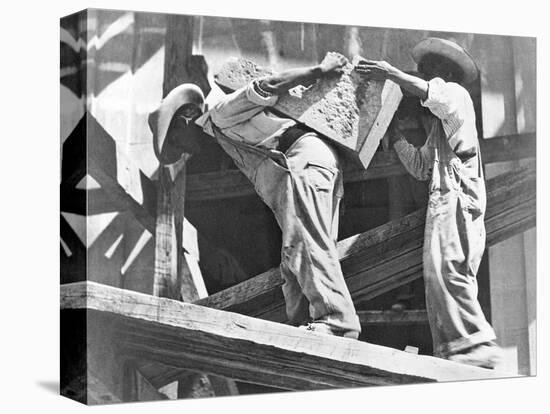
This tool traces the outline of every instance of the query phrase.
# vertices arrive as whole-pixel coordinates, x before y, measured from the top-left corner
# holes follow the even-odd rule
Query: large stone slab
[[[401,87],[390,81],[363,80],[353,69],[353,63],[348,61],[341,74],[336,74],[323,78],[308,88],[296,88],[281,96],[274,108],[278,112],[312,128],[344,149],[348,157],[364,168],[367,168],[402,98]],[[244,86],[254,79],[273,74],[271,70],[263,68],[244,58],[237,58],[226,63],[214,77],[217,84],[226,92],[234,91]]]

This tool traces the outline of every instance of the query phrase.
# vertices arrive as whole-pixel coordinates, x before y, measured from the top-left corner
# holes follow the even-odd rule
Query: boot
[[[503,353],[501,348],[493,342],[487,342],[468,348],[463,351],[448,356],[449,360],[460,363],[489,369],[493,369],[502,361]]]

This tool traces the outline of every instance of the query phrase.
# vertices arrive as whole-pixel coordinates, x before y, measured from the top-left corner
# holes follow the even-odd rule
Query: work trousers
[[[440,180],[448,185],[444,191],[440,188],[432,189],[428,203],[423,258],[427,309],[432,335],[435,355],[445,357],[482,343],[496,340],[495,332],[485,318],[477,297],[478,293],[477,274],[484,251],[486,234],[484,222],[485,202],[485,192],[479,156],[469,161],[475,164],[480,164],[478,168],[468,169],[455,155],[443,150],[439,154],[448,159],[437,164],[433,175],[444,175]],[[471,196],[473,188],[479,194],[483,194],[481,200]],[[475,176],[470,170],[476,171]]]
[[[217,131],[216,136],[219,143],[253,184],[257,193],[273,212],[282,232],[281,273],[284,283],[282,288],[286,305],[286,312],[290,323],[300,325],[312,320],[326,324],[334,331],[360,331],[359,321],[341,270],[336,244],[337,238],[340,201],[343,195],[343,179],[338,157],[334,149],[312,132],[299,138],[285,153],[261,148],[227,138]]]
[[[408,171],[419,179],[425,179],[431,174],[423,251],[423,273],[425,285],[427,310],[432,335],[434,355],[445,358],[479,344],[497,339],[494,331],[486,319],[478,300],[477,272],[484,252],[486,235],[484,221],[486,206],[486,193],[479,146],[459,157],[451,148],[441,121],[433,116],[427,142],[418,150],[404,140],[396,142],[394,146],[400,159]]]

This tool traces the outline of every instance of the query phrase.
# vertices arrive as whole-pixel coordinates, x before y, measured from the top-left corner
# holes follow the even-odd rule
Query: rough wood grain
[[[88,318],[105,318],[116,321],[117,330],[104,332],[104,341],[113,340],[120,344],[123,355],[148,359],[177,367],[186,367],[249,382],[286,389],[301,390],[441,381],[449,381],[500,377],[499,373],[431,357],[414,355],[393,349],[348,339],[327,336],[284,325],[231,313],[87,282],[62,285],[61,296],[62,313],[87,308]]]
[[[391,81],[382,81],[366,80],[354,71],[352,62],[348,61],[341,73],[319,79],[315,84],[298,93],[289,93],[281,96],[273,109],[282,114],[308,126],[334,142],[347,152],[350,158],[366,169],[398,106],[402,96],[400,87]],[[215,76],[216,83],[223,86],[224,90],[238,89],[253,80],[271,73],[268,69],[262,68],[243,58],[228,61]]]
[[[342,269],[349,289],[355,304],[359,304],[417,278],[422,276],[422,249],[425,220],[425,208],[366,232],[338,242],[338,248]],[[501,175],[487,182],[488,196],[488,206],[486,214],[487,245],[491,245],[535,226],[536,198],[535,168],[533,164]],[[232,311],[276,321],[285,321],[284,300],[281,290],[282,282],[278,268],[274,268],[262,274],[195,303],[205,306]]]

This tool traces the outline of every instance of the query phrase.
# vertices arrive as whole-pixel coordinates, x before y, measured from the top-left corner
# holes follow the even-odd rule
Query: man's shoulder
[[[454,82],[447,82],[447,87],[450,93],[454,94],[458,96],[465,96],[470,97],[470,94],[466,88],[462,85],[458,83]]]

